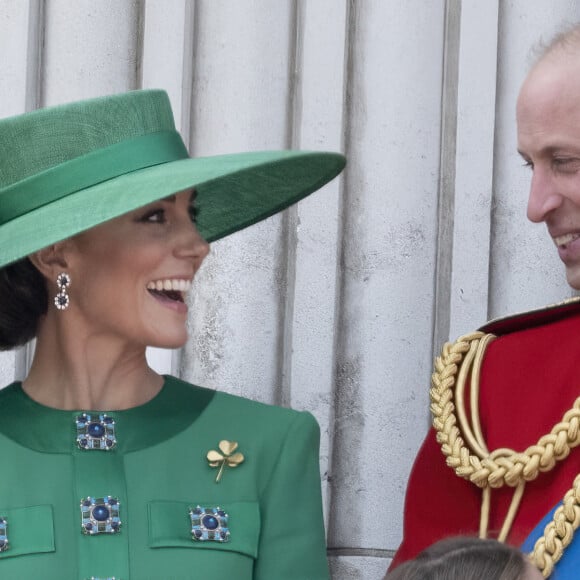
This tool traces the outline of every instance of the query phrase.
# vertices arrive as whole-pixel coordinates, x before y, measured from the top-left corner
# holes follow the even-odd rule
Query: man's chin
[[[567,282],[569,286],[576,290],[580,290],[580,267],[573,268],[566,268],[566,274]]]

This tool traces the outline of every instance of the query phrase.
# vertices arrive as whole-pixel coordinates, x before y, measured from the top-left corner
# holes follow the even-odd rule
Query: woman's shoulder
[[[301,411],[257,401],[244,397],[195,385],[172,376],[166,376],[166,386],[176,392],[189,393],[189,397],[211,398],[211,402],[207,406],[205,413],[210,415],[214,418],[219,418],[220,423],[225,424],[232,421],[238,424],[242,423],[263,429],[269,426],[274,426],[278,430],[288,429],[296,424],[304,426],[311,426],[318,430],[318,423],[312,414],[307,411]]]
[[[14,398],[14,397],[21,389],[21,383],[16,381],[0,388],[0,404],[2,404]]]

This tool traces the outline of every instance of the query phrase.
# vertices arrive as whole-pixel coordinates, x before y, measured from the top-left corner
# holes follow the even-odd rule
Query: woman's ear
[[[44,276],[50,280],[54,280],[62,272],[68,270],[68,261],[66,257],[66,242],[62,242],[53,244],[30,255],[29,258],[32,263]]]

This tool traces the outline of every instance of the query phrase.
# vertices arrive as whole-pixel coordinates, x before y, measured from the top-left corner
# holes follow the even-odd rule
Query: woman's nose
[[[199,233],[195,225],[190,221],[187,223],[183,224],[179,234],[179,239],[176,247],[175,254],[179,257],[192,259],[196,261],[198,268],[209,253],[210,249],[210,245]]]
[[[560,206],[562,202],[562,196],[559,194],[551,172],[535,167],[533,171],[527,207],[527,216],[529,220],[535,223],[539,223],[545,221],[549,213]]]

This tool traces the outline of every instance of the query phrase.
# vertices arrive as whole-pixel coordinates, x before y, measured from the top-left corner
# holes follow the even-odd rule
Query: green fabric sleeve
[[[298,413],[291,424],[269,480],[261,495],[262,526],[257,559],[254,572],[254,580],[325,580],[329,579],[322,508],[319,465],[319,448],[320,432],[317,422],[309,412]]]

